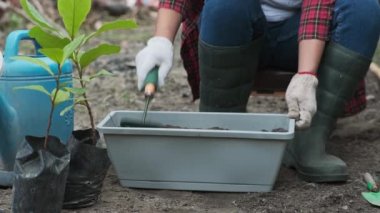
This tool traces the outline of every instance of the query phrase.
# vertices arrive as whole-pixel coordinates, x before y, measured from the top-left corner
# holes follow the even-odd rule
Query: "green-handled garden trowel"
[[[367,190],[368,188],[369,192],[362,192],[362,195],[364,198],[366,200],[371,204],[375,206],[380,206],[380,196],[379,187],[375,180],[374,179],[369,173],[365,173],[364,175],[364,179],[366,183],[367,187]]]
[[[148,73],[145,79],[144,84],[144,85],[145,105],[143,115],[142,124],[145,125],[145,122],[146,118],[150,103],[153,98],[158,86],[158,69],[160,69],[156,66]]]

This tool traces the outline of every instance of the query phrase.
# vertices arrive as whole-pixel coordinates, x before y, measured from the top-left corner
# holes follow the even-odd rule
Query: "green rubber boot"
[[[327,45],[318,73],[319,84],[317,90],[317,112],[314,117],[310,128],[303,131],[297,131],[293,143],[289,144],[287,148],[283,163],[287,166],[295,168],[303,180],[311,182],[342,182],[348,179],[347,167],[344,161],[332,155],[327,154],[325,150],[325,143],[327,142],[330,132],[340,113],[342,113],[345,101],[351,98],[358,83],[365,76],[370,64],[370,60],[335,43],[331,43]]]
[[[258,61],[261,43],[261,39],[256,39],[248,45],[236,47],[219,47],[210,45],[200,41],[199,44],[199,54],[200,76],[201,80],[200,85],[200,105],[199,110],[202,112],[246,112],[246,106],[252,90],[254,76],[258,68]]]

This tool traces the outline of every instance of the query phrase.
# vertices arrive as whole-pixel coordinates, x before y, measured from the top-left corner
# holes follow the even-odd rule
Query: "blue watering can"
[[[34,40],[29,37],[29,31],[25,30],[19,30],[11,33],[6,39],[3,66],[1,69],[0,82],[0,186],[12,185],[8,182],[13,169],[15,158],[18,147],[23,140],[24,136],[29,135],[41,137],[45,136],[51,104],[48,96],[40,92],[29,90],[15,90],[15,87],[34,85],[40,85],[45,87],[50,92],[54,89],[56,84],[54,78],[42,68],[34,64],[19,60],[13,58],[19,54],[19,45],[22,40],[30,40],[34,43],[35,53],[34,57],[39,59],[49,65],[52,71],[56,74],[58,73],[58,67],[56,63],[41,54],[38,50],[40,47]],[[56,108],[54,113],[50,135],[58,136],[62,142],[66,144],[73,130],[73,111],[68,112],[64,116],[60,116],[60,112],[66,107],[74,103],[71,101],[67,101]],[[62,70],[61,83],[67,83],[70,87],[72,84],[72,76],[73,66],[68,60],[63,66]]]

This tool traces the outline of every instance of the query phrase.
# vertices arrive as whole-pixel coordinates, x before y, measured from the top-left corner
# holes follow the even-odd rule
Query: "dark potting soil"
[[[276,129],[272,129],[271,131],[263,129],[263,130],[260,131],[264,132],[287,132],[289,131],[283,128],[274,128]],[[190,129],[190,128],[177,126],[169,125],[164,125],[163,128],[173,128],[186,129]],[[209,130],[231,130],[229,129],[218,127],[212,127],[210,128],[206,128]],[[193,129],[203,129],[201,128],[191,128]]]
[[[169,128],[184,129],[197,129],[202,130],[200,129],[215,130],[230,130],[228,129],[219,127],[203,128],[191,128],[178,126],[170,125],[163,125],[163,128]]]
[[[163,128],[182,129],[196,129],[203,130],[201,129],[208,130],[226,130],[226,131],[230,130],[230,129],[218,127],[202,128],[192,128],[180,126],[173,125],[167,124],[149,124],[149,123],[144,125],[141,123],[132,122],[128,121],[122,121],[120,124],[121,127],[132,127],[137,128],[141,127],[154,128]],[[264,132],[287,132],[289,131],[283,128],[276,128],[271,130],[262,129],[261,131]]]
[[[283,128],[274,128],[276,129],[272,129],[271,131],[264,129],[260,131],[264,132],[287,132],[289,131]]]
[[[127,120],[124,120],[120,122],[120,127],[126,127],[139,128],[143,127],[148,128],[165,128],[184,129],[196,129],[219,130],[230,130],[228,129],[219,127],[201,128],[192,128],[180,126],[165,124],[151,124],[149,123],[143,124],[140,122],[131,121]]]

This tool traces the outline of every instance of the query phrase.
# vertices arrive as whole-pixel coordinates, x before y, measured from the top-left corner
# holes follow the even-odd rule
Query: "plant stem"
[[[93,144],[96,145],[97,139],[96,131],[95,127],[94,118],[92,113],[92,109],[91,108],[88,99],[87,101],[87,96],[85,92],[83,95],[83,96],[85,99],[85,104],[88,111],[89,116],[92,130],[92,134]]]
[[[49,136],[52,123],[52,120],[55,107],[55,101],[57,97],[59,91],[60,81],[61,72],[62,72],[60,64],[58,64],[58,76],[54,78],[56,83],[56,90],[52,99],[51,100],[51,108],[49,116],[47,129],[46,131],[44,144],[44,148],[47,149],[48,138]]]
[[[85,92],[81,95],[84,99],[84,104],[87,110],[90,120],[91,127],[92,131],[92,136],[91,134],[93,145],[96,145],[97,140],[97,136],[95,126],[94,118],[90,104],[87,98],[87,93]],[[86,92],[86,85],[83,80],[83,71],[77,61],[75,61],[76,66],[78,70],[81,88]]]

